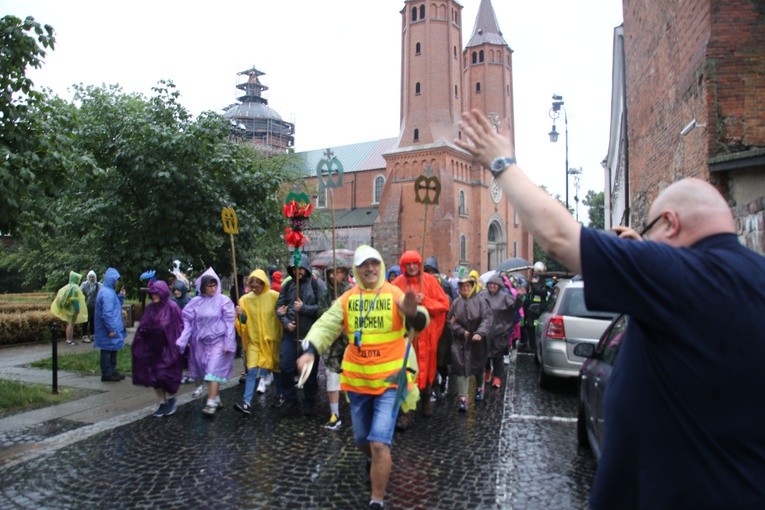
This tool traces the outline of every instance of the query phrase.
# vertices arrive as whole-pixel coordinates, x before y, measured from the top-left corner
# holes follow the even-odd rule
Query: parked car
[[[617,315],[616,313],[590,310],[585,306],[584,291],[585,282],[580,278],[576,277],[569,280],[562,280],[555,285],[537,324],[535,332],[536,342],[535,356],[540,366],[539,383],[542,388],[548,387],[552,377],[567,378],[578,377],[584,358],[575,354],[573,349],[582,342],[596,345],[603,332]]]
[[[580,371],[579,380],[579,397],[577,423],[577,443],[583,447],[591,447],[596,459],[600,458],[604,433],[603,403],[608,381],[620,347],[628,321],[628,315],[619,315],[604,332],[598,344],[594,346],[588,343],[581,343],[575,349],[575,354],[586,358]]]

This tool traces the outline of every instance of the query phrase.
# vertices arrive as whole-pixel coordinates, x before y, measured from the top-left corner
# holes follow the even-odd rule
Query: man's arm
[[[517,164],[511,164],[496,180],[515,209],[521,221],[545,251],[572,271],[581,272],[580,234],[582,228],[565,208],[529,179]],[[464,112],[459,127],[465,136],[463,140],[454,140],[455,145],[469,152],[484,168],[490,168],[491,162],[497,157],[515,157],[514,147],[507,134],[498,133],[480,110],[474,109],[469,112]]]

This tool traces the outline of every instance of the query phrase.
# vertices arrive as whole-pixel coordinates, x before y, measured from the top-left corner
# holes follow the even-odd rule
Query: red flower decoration
[[[304,219],[308,218],[312,212],[312,203],[301,204],[294,200],[292,200],[284,205],[284,214],[286,218]]]
[[[305,246],[309,240],[306,236],[303,235],[300,231],[291,229],[290,227],[285,228],[285,233],[284,238],[288,246],[293,249],[298,248]]]

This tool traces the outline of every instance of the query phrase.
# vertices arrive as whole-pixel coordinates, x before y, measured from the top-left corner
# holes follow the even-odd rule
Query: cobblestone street
[[[335,433],[322,428],[327,407],[323,401],[318,416],[286,418],[278,422],[271,407],[272,390],[256,399],[253,417],[236,413],[231,406],[241,399],[242,385],[223,390],[224,409],[212,418],[201,414],[202,398],[183,405],[173,417],[158,419],[148,416],[19,463],[0,468],[0,508],[303,508],[330,509],[367,508],[369,492],[363,471],[364,460],[353,443],[347,404],[341,402],[343,428]],[[555,386],[552,391],[542,392],[535,383],[538,369],[530,354],[521,354],[509,368],[510,387],[488,392],[485,402],[472,404],[467,415],[458,414],[452,397],[437,402],[435,415],[427,419],[418,416],[410,430],[396,434],[392,451],[394,466],[386,498],[386,509],[542,508],[547,509],[586,508],[586,499],[596,465],[591,454],[576,447],[576,389],[573,381]],[[22,434],[0,438],[0,448],[12,447]],[[46,426],[58,432],[68,430],[65,422]],[[41,425],[36,434],[44,434],[46,425]]]

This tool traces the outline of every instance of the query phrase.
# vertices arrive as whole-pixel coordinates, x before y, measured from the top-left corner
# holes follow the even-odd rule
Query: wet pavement
[[[179,406],[176,415],[159,419],[149,416],[47,450],[33,458],[0,467],[0,509],[10,508],[168,508],[335,509],[368,508],[369,493],[362,456],[354,446],[347,403],[341,402],[342,429],[334,432],[323,429],[328,407],[323,400],[315,417],[294,416],[278,420],[271,406],[273,388],[253,402],[254,414],[249,417],[235,412],[231,406],[240,400],[244,386],[232,385],[220,392],[225,407],[212,417],[201,414],[202,397]],[[411,429],[395,435],[392,451],[394,466],[386,496],[386,509],[537,509],[583,509],[596,466],[591,453],[576,448],[576,381],[555,384],[551,391],[540,391],[536,382],[538,370],[531,355],[522,353],[508,369],[509,387],[488,391],[486,401],[472,404],[467,415],[457,412],[453,394],[437,402],[432,418],[418,416]],[[38,436],[57,433],[78,434],[77,426],[61,419],[39,425]],[[12,447],[8,435],[0,437],[0,449]]]

